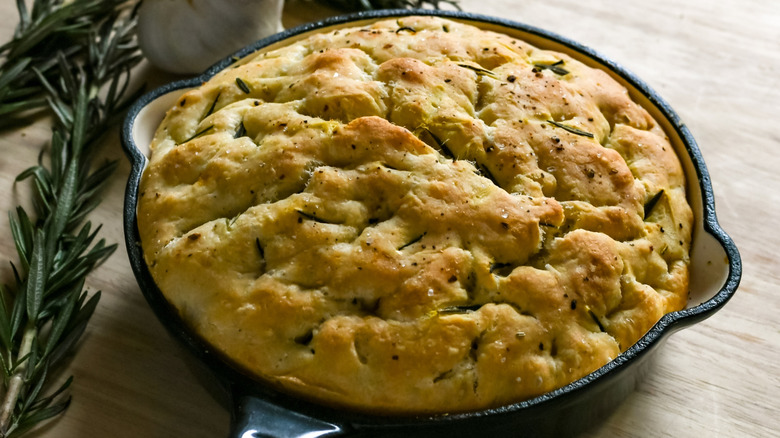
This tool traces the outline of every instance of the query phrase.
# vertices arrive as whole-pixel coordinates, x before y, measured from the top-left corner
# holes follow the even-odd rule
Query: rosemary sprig
[[[91,159],[106,128],[120,117],[123,109],[133,96],[127,96],[131,68],[141,59],[135,43],[135,13],[129,9],[135,3],[119,0],[34,0],[29,11],[23,0],[17,0],[20,22],[12,40],[0,47],[0,114],[13,115],[34,108],[48,108],[55,117],[47,164],[42,153],[37,164],[21,173],[16,181],[31,180],[34,187],[33,216],[21,207],[9,214],[11,231],[19,259],[18,266],[11,262],[15,284],[0,286],[0,365],[4,386],[0,394],[0,437],[18,437],[42,421],[57,415],[66,409],[70,399],[63,395],[73,378],[50,392],[49,373],[78,341],[98,303],[100,292],[89,295],[85,290],[85,277],[117,248],[97,238],[101,226],[94,227],[84,218],[98,205],[100,193],[117,164],[113,161],[94,167]]]
[[[0,67],[0,115],[6,116],[18,114],[23,111],[46,107],[45,91],[37,76],[43,75],[49,83],[54,83],[59,80],[56,55],[59,51],[67,58],[83,53],[88,50],[87,38],[97,22],[102,22],[121,5],[128,2],[124,0],[34,0],[29,10],[23,0],[16,0],[19,13],[19,21],[13,38],[0,47],[0,56],[2,60]],[[140,57],[137,53],[132,56]],[[9,123],[4,119],[3,124]]]

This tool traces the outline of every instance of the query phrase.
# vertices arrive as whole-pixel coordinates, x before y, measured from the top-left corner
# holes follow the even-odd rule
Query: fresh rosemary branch
[[[86,50],[87,38],[96,21],[101,21],[115,11],[126,0],[34,0],[29,10],[23,0],[17,0],[17,7],[19,11],[19,22],[13,38],[8,42],[0,47],[0,55],[3,59],[0,69],[0,116],[17,114],[21,111],[45,107],[46,100],[42,95],[43,89],[35,70],[52,83],[58,78],[56,53],[61,52],[68,58]]]
[[[322,3],[343,11],[351,12],[384,9],[395,9],[422,8],[429,6],[435,9],[441,9],[441,5],[444,4],[454,8],[460,10],[457,0],[320,0]]]
[[[42,421],[61,413],[68,406],[69,397],[61,395],[71,383],[71,378],[49,394],[49,371],[55,368],[80,338],[99,300],[100,291],[89,296],[84,289],[85,277],[117,248],[97,238],[100,226],[94,227],[84,218],[98,205],[100,193],[116,165],[114,161],[95,167],[92,162],[101,134],[116,120],[133,97],[127,95],[131,68],[141,59],[136,44],[134,3],[121,0],[34,0],[29,11],[24,0],[17,0],[20,21],[13,39],[0,48],[0,115],[15,115],[32,108],[48,108],[55,117],[47,165],[42,154],[37,165],[22,172],[16,181],[32,180],[34,193],[32,218],[22,206],[9,214],[11,231],[19,259],[18,266],[11,262],[15,284],[0,286],[0,365],[4,386],[0,396],[0,437],[17,437]]]

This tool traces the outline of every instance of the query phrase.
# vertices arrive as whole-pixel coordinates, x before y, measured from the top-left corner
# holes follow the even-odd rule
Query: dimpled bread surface
[[[181,97],[162,122],[151,145],[151,159],[141,181],[138,221],[145,258],[156,284],[189,326],[237,367],[279,388],[328,405],[385,414],[441,414],[489,408],[527,399],[559,388],[598,369],[631,346],[665,313],[683,308],[687,302],[689,250],[692,222],[681,165],[661,127],[610,76],[559,53],[539,49],[517,39],[435,17],[406,17],[311,35],[286,47],[248,56]]]

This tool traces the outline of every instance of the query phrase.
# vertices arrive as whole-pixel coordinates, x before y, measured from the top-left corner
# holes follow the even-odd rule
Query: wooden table
[[[590,46],[627,67],[650,84],[675,108],[697,138],[711,174],[721,224],[737,243],[744,261],[744,276],[737,294],[720,313],[700,324],[672,336],[658,354],[649,376],[618,410],[591,436],[777,436],[780,430],[780,347],[780,301],[777,250],[780,246],[780,232],[773,218],[780,217],[780,5],[772,0],[662,1],[643,2],[552,0],[543,1],[499,0],[460,0],[464,10],[514,19],[553,31]],[[166,333],[142,298],[122,248],[87,281],[90,290],[103,290],[104,296],[83,340],[63,376],[74,375],[73,402],[66,414],[35,433],[41,437],[226,437],[229,416],[219,392],[204,382],[200,368]],[[33,163],[51,134],[45,120],[0,131],[0,208],[4,213],[30,198],[26,185],[13,185],[13,177]],[[129,166],[124,158],[118,172],[113,176],[105,199],[91,220],[104,224],[103,235],[110,241],[122,243],[122,197]],[[5,260],[16,260],[6,213],[0,214],[0,278],[7,282],[12,278]],[[286,7],[285,24],[289,26],[324,16],[330,11],[296,0]],[[16,23],[14,1],[0,4],[0,32],[4,41]],[[141,69],[140,77],[154,85],[171,78],[150,69]],[[109,157],[122,158],[117,133],[107,135]]]

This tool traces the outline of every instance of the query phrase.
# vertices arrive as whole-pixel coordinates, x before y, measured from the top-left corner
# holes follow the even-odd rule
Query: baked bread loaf
[[[285,47],[251,55],[181,97],[162,122],[151,145],[151,158],[141,183],[138,220],[146,262],[161,291],[191,328],[233,363],[263,381],[328,405],[386,414],[442,414],[493,407],[526,399],[561,387],[601,367],[637,341],[664,313],[683,308],[687,301],[689,250],[692,222],[682,167],[661,127],[608,75],[562,54],[539,49],[516,39],[438,17],[405,17],[308,36]]]

